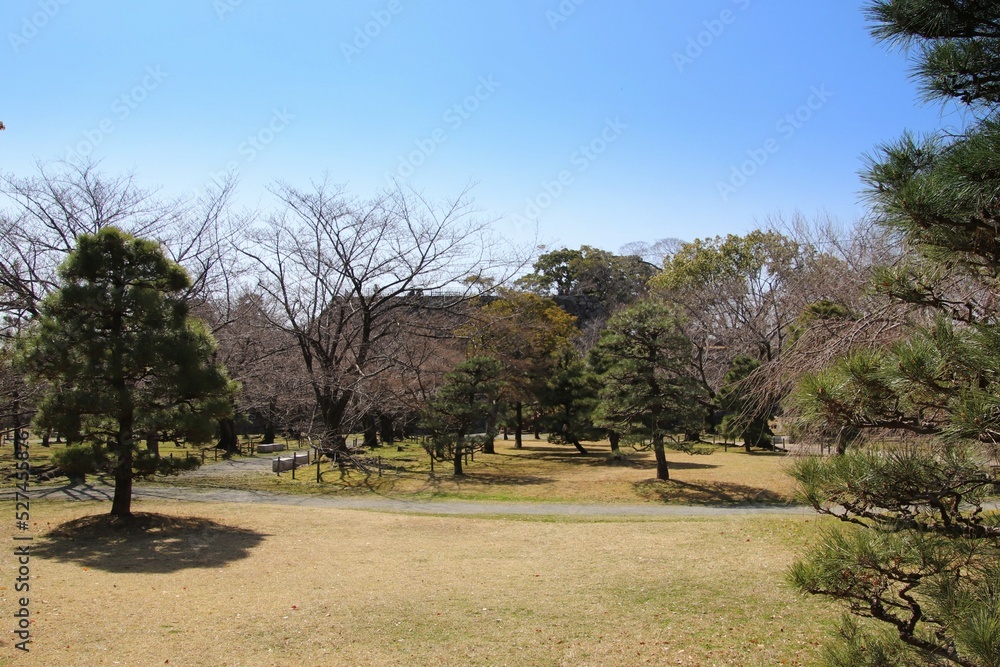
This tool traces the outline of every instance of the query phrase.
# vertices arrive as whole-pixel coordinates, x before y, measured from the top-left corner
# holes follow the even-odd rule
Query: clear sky
[[[20,175],[32,173],[35,162],[90,155],[108,172],[132,171],[170,195],[197,191],[228,170],[239,173],[241,203],[266,209],[270,204],[265,188],[274,179],[304,185],[325,175],[363,197],[396,180],[437,200],[455,195],[471,182],[476,202],[511,237],[526,238],[534,227],[549,246],[588,244],[615,251],[628,242],[745,232],[772,215],[831,215],[848,224],[864,213],[858,176],[862,155],[908,128],[920,132],[961,123],[956,111],[921,103],[904,54],[873,43],[858,0],[349,0],[333,2],[314,0],[4,0],[0,9],[0,117],[9,129],[0,135],[0,169]]]

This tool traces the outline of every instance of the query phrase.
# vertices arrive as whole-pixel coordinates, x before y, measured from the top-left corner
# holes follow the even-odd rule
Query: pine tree
[[[503,390],[502,375],[502,364],[494,358],[479,355],[459,364],[445,376],[445,382],[439,389],[427,408],[423,423],[435,433],[434,441],[430,445],[430,455],[442,458],[452,458],[455,476],[463,476],[463,457],[485,442],[469,436],[473,429],[480,425],[484,428],[486,441],[495,438],[499,401]]]
[[[580,441],[598,439],[601,433],[594,423],[594,414],[598,401],[599,384],[596,375],[587,365],[578,352],[571,348],[560,353],[553,369],[538,392],[541,408],[545,416],[544,421],[552,441],[572,444],[582,454],[588,453]]]
[[[594,352],[599,361],[598,366],[604,369],[596,420],[599,424],[621,433],[649,439],[656,458],[658,479],[669,480],[669,471],[665,453],[665,436],[679,432],[700,431],[705,419],[703,388],[689,373],[691,358],[691,343],[681,329],[681,321],[667,306],[651,301],[642,301],[616,313],[609,321]]]
[[[213,436],[215,420],[231,413],[230,396],[235,388],[223,369],[212,362],[216,344],[201,322],[191,317],[183,295],[191,283],[183,268],[166,258],[159,245],[108,227],[93,235],[79,235],[77,245],[59,269],[59,288],[42,302],[38,318],[19,341],[19,363],[29,375],[48,382],[49,389],[40,402],[36,423],[40,428],[51,429],[76,441],[91,442],[107,449],[114,467],[115,489],[111,515],[122,518],[130,518],[132,482],[143,455],[137,436],[151,426],[166,427],[195,441],[207,442]]]
[[[897,232],[909,253],[906,262],[876,272],[875,289],[912,306],[909,335],[888,348],[858,350],[802,382],[798,398],[808,420],[845,432],[894,430],[915,435],[911,445],[878,452],[857,447],[829,460],[802,459],[793,471],[807,500],[819,511],[842,519],[844,528],[828,531],[820,542],[790,573],[800,589],[845,601],[851,614],[876,620],[875,626],[848,620],[825,656],[828,665],[958,665],[976,667],[1000,665],[1000,516],[985,509],[995,484],[989,465],[995,463],[1000,424],[1000,329],[995,310],[1000,274],[1000,150],[1000,1],[880,0],[868,4],[875,37],[910,50],[926,98],[960,104],[972,121],[962,133],[918,138],[908,133],[871,156],[864,176],[879,223]],[[877,629],[888,626],[895,638]]]

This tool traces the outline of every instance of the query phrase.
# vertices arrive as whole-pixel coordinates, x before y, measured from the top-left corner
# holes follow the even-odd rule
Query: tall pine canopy
[[[137,455],[141,455],[140,436],[152,429],[164,429],[197,441],[208,441],[214,433],[214,421],[232,411],[229,397],[235,388],[223,369],[212,362],[216,343],[201,322],[191,317],[184,296],[191,282],[183,268],[166,258],[159,245],[108,227],[95,234],[78,236],[76,247],[59,269],[60,287],[41,303],[40,315],[19,343],[20,363],[36,381],[48,383],[36,420],[39,427],[58,431],[74,442],[88,442],[106,448],[114,464],[115,490],[111,515],[130,517],[132,483]]]
[[[908,335],[888,348],[859,350],[802,381],[798,394],[805,418],[840,433],[903,433],[907,444],[872,450],[857,446],[832,459],[802,459],[793,470],[805,496],[818,511],[843,519],[845,528],[828,531],[820,543],[792,569],[791,579],[800,589],[842,600],[853,615],[875,621],[846,620],[824,656],[827,665],[957,665],[979,667],[1000,665],[1000,516],[987,508],[995,487],[990,465],[996,463],[1000,421],[1000,324],[996,316],[1000,271],[1000,2],[977,0],[877,0],[866,8],[876,38],[907,50],[925,98],[958,105],[970,124],[960,132],[921,137],[910,134],[876,149],[863,173],[874,213],[880,223],[898,234],[905,260],[876,272],[873,288],[910,307]]]

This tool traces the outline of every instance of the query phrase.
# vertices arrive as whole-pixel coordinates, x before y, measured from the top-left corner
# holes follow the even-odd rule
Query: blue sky
[[[36,162],[89,154],[108,172],[136,170],[143,181],[176,195],[198,191],[229,169],[239,174],[241,204],[267,209],[266,185],[276,179],[303,185],[324,175],[364,197],[394,181],[438,199],[454,196],[471,182],[476,203],[510,237],[529,239],[534,229],[549,246],[590,244],[615,251],[628,242],[745,232],[774,215],[831,215],[848,224],[864,213],[858,176],[862,155],[908,128],[919,132],[962,123],[959,114],[939,105],[921,105],[904,55],[871,41],[859,2],[839,0],[618,0],[614,3],[595,0],[391,0],[324,2],[309,0],[147,0],[127,3],[102,0],[5,0],[0,11],[2,77],[0,81],[0,117],[9,128],[0,137],[0,170],[28,175]]]

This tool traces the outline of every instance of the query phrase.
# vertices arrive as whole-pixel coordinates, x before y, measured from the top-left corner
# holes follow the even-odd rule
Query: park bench
[[[286,445],[278,443],[267,443],[265,444],[259,444],[256,448],[259,453],[271,453],[283,451],[286,449]]]

